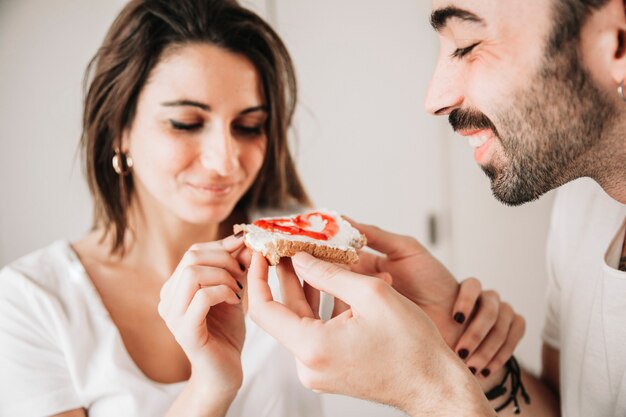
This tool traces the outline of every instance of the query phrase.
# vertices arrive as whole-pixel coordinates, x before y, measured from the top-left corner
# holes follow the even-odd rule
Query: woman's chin
[[[226,220],[231,214],[234,208],[234,205],[217,205],[209,207],[188,207],[183,213],[179,213],[179,218],[188,223],[193,224],[200,225],[220,223]]]

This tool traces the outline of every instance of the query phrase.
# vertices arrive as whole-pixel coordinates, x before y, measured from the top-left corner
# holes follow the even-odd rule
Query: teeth
[[[480,134],[482,135],[477,135],[469,137],[469,145],[474,148],[478,148],[484,144],[486,143],[489,138],[489,134]]]

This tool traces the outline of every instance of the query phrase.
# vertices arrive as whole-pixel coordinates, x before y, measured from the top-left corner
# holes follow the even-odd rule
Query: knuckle
[[[514,316],[514,311],[512,307],[509,303],[505,302],[502,302],[500,305],[500,310],[503,316],[512,317]]]
[[[195,249],[191,250],[191,249],[185,253],[184,257],[186,261],[190,264],[195,264],[199,262],[200,262],[201,257],[201,253],[199,250]]]
[[[302,363],[310,370],[315,370],[324,368],[328,362],[327,349],[324,349],[322,345],[314,342],[308,344],[308,346],[302,353],[300,358]]]
[[[198,277],[197,276],[199,272],[199,268],[197,266],[193,265],[187,265],[189,266],[185,266],[182,273],[181,280],[188,283],[192,282],[196,282],[198,281]]]
[[[377,299],[385,295],[388,290],[388,285],[384,281],[380,280],[370,280],[367,284],[362,287],[363,291],[365,292],[365,296],[370,299]]]
[[[498,292],[497,292],[493,290],[485,290],[483,294],[485,298],[486,298],[494,302],[499,304],[500,300],[500,296],[499,296]]]
[[[484,338],[484,337],[480,332],[474,331],[467,335],[467,339],[470,345],[473,346],[477,346],[481,343]]]

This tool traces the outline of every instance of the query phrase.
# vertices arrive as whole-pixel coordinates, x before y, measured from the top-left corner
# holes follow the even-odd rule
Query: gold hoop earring
[[[624,80],[622,80],[619,84],[617,90],[619,95],[622,100],[626,102],[626,98],[624,94]]]
[[[130,174],[132,170],[134,162],[132,158],[129,153],[116,150],[114,155],[112,159],[112,165],[115,172],[120,175],[125,176]]]

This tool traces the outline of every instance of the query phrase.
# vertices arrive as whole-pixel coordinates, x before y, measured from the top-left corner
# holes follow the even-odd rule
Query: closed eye
[[[177,130],[188,131],[193,131],[198,129],[202,127],[204,123],[200,122],[189,124],[183,123],[172,119],[168,119],[172,127]]]
[[[235,125],[234,130],[241,135],[245,136],[252,137],[260,136],[264,131],[264,125],[255,125],[251,126],[243,125]]]
[[[474,48],[480,44],[480,41],[469,46],[462,48],[457,48],[451,55],[452,58],[460,59],[471,53]]]

